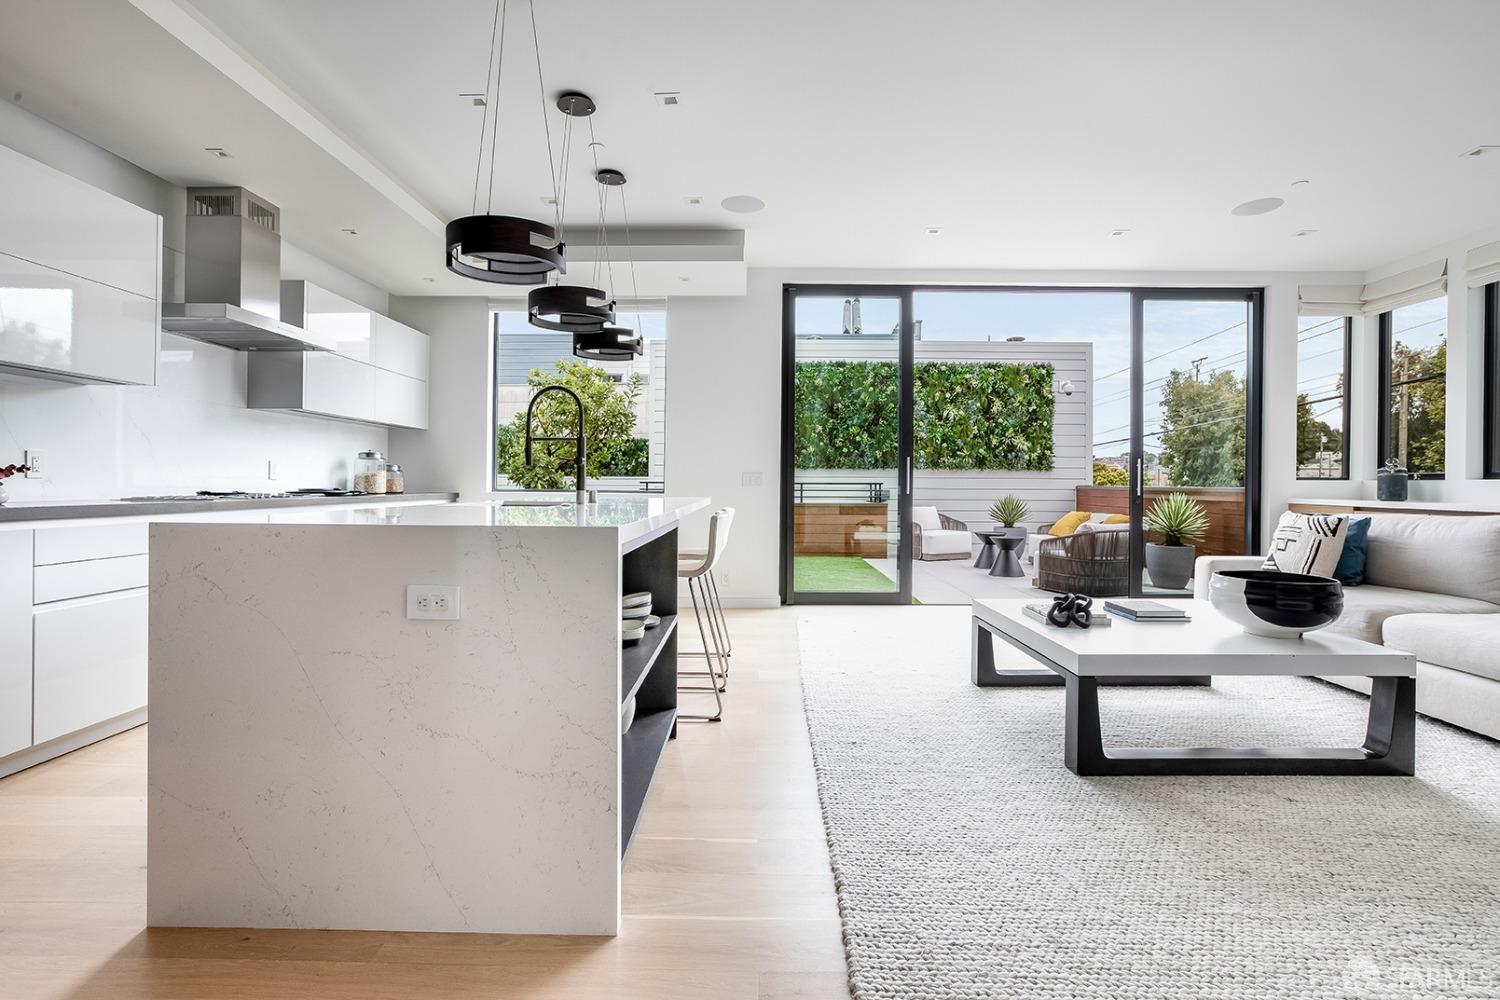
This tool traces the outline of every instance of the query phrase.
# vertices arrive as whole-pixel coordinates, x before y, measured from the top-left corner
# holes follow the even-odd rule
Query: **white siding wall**
[[[1074,486],[1092,482],[1092,347],[1091,343],[1032,341],[1018,343],[966,341],[918,341],[913,358],[917,364],[935,361],[982,363],[1051,363],[1054,367],[1054,389],[1065,381],[1073,383],[1072,395],[1056,394],[1054,417],[1054,468],[1046,472],[1014,470],[975,471],[959,470],[916,470],[913,487],[914,505],[936,506],[940,511],[971,524],[993,523],[988,512],[991,505],[1006,494],[1014,494],[1032,506],[1030,524],[1050,523],[1075,507]],[[895,349],[893,341],[880,339],[833,338],[797,341],[797,360],[893,360]],[[880,482],[895,496],[897,470],[797,470],[796,481],[808,483]],[[890,530],[893,545],[896,539],[896,504],[891,505]]]

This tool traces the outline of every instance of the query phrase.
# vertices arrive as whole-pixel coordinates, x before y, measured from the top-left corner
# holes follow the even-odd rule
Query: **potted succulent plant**
[[[1029,505],[1014,495],[1007,495],[991,507],[990,515],[996,522],[1008,528],[1012,528],[1030,516],[1031,512]]]
[[[1175,492],[1153,502],[1145,511],[1146,527],[1161,538],[1160,542],[1147,541],[1145,556],[1147,570],[1152,584],[1163,589],[1178,590],[1184,589],[1193,575],[1196,548],[1191,542],[1201,541],[1205,536],[1209,525],[1207,513],[1201,503],[1181,492]]]
[[[16,474],[30,471],[29,465],[21,464],[16,464],[12,463],[0,468],[0,505],[3,505],[9,498],[8,493],[4,487],[4,480]]]

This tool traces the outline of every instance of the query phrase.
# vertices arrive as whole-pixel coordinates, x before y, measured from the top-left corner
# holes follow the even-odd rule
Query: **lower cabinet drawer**
[[[59,602],[35,608],[33,615],[34,712],[34,740],[37,745],[147,705],[148,590],[142,589]]]
[[[142,522],[93,524],[39,529],[35,532],[34,561],[36,566],[146,554],[149,550],[149,523]]]
[[[149,582],[149,557],[145,555],[133,555],[35,567],[34,573],[33,600],[37,604],[146,587]]]

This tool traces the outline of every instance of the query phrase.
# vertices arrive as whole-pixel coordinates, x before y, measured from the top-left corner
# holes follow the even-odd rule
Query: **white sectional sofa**
[[[1371,522],[1364,584],[1344,587],[1345,612],[1330,629],[1407,652],[1418,658],[1417,708],[1419,712],[1500,740],[1500,516],[1445,516],[1374,513]],[[1260,557],[1216,557],[1200,557],[1195,568],[1195,596],[1207,600],[1209,578],[1215,570],[1253,568],[1262,563]],[[1326,678],[1330,681],[1368,693],[1369,680],[1357,678]]]

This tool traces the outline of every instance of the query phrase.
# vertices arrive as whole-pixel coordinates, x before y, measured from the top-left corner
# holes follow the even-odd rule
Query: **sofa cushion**
[[[912,511],[912,523],[924,530],[938,530],[942,528],[941,519],[937,506],[913,506]]]
[[[1500,605],[1462,597],[1371,585],[1344,590],[1344,609],[1340,618],[1330,626],[1330,630],[1375,643],[1383,642],[1383,627],[1387,620],[1399,615],[1416,614],[1482,614],[1500,613]]]
[[[1348,517],[1340,514],[1299,513],[1290,511],[1282,514],[1272,538],[1263,570],[1331,577],[1340,559],[1348,525]]]
[[[1366,517],[1353,517],[1349,520],[1344,547],[1333,575],[1337,579],[1346,587],[1359,586],[1363,584],[1368,545],[1368,536],[1372,518]]]
[[[1383,629],[1384,642],[1388,647],[1412,654],[1421,661],[1500,681],[1500,615],[1466,616],[1459,618],[1442,614],[1405,614],[1388,618]]]
[[[1056,537],[1061,537],[1073,534],[1081,524],[1089,520],[1091,516],[1089,512],[1072,511],[1057,520],[1051,527],[1048,533]]]
[[[1379,514],[1372,518],[1365,572],[1365,584],[1458,595],[1488,602],[1500,602],[1500,516],[1431,516],[1400,514]]]
[[[972,538],[970,532],[961,530],[938,529],[932,530],[923,529],[921,535],[921,549],[924,556],[947,555],[971,552]]]

